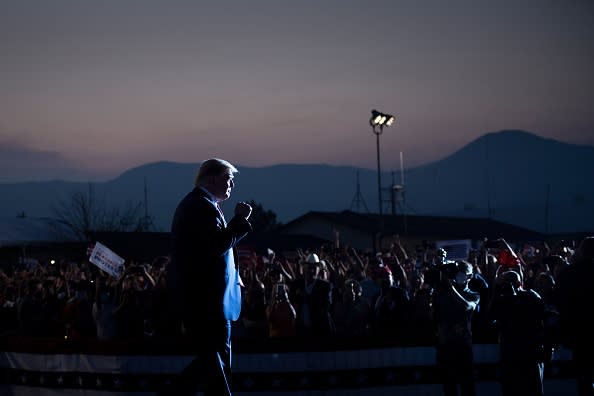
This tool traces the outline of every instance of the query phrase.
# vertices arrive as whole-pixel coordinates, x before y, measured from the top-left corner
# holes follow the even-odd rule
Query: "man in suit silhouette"
[[[237,202],[233,217],[227,224],[218,203],[228,199],[234,184],[234,174],[238,172],[234,166],[225,160],[214,158],[202,162],[195,181],[195,188],[185,196],[177,206],[172,223],[173,250],[169,286],[185,334],[197,349],[198,357],[181,373],[179,385],[175,390],[175,394],[194,394],[197,383],[202,383],[206,395],[231,395],[231,322],[239,318],[241,307],[241,282],[234,255],[234,249],[238,243],[252,228],[248,220],[252,210],[251,206],[244,202]]]

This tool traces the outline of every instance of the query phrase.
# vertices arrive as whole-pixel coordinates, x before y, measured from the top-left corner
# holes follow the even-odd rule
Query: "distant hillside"
[[[555,232],[594,231],[594,186],[591,182],[594,168],[594,147],[573,145],[545,139],[524,131],[503,131],[485,134],[445,159],[405,171],[405,202],[399,202],[396,208],[399,213],[489,217],[543,232]],[[310,211],[340,211],[346,209],[377,212],[377,175],[375,170],[324,165],[280,165],[257,168],[238,165],[240,170],[231,202],[224,204],[224,210],[230,215],[236,200],[254,200],[262,204],[265,209],[274,211],[281,222],[287,222]],[[158,230],[167,231],[176,204],[193,186],[193,180],[199,164],[186,164],[167,162],[158,162],[131,169],[110,182],[91,184],[97,197],[111,207],[123,206],[126,202],[143,202],[146,185],[149,214],[154,216]],[[88,192],[89,184],[62,182],[28,182],[22,183],[0,184],[0,216],[13,217],[22,212],[31,217],[52,216],[51,207],[64,200],[74,191]],[[388,192],[386,188],[384,213],[392,213]],[[390,171],[381,176],[387,188],[393,179]],[[355,199],[358,175],[362,200]],[[400,177],[397,171],[395,183],[399,185]]]
[[[541,231],[594,230],[594,186],[591,182],[594,171],[594,147],[573,145],[539,137],[524,131],[502,131],[485,135],[443,160],[410,170],[407,174],[407,201],[420,213],[445,213],[453,215],[482,216],[489,217]]]

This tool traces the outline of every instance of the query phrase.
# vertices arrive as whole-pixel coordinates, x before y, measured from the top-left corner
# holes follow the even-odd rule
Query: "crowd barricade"
[[[312,339],[289,338],[285,339],[235,339],[233,345],[234,395],[380,395],[384,394],[437,395],[441,393],[433,346],[397,344],[368,338],[350,339],[346,338]],[[46,395],[83,394],[87,396],[120,395],[150,395],[167,390],[181,371],[194,357],[190,345],[179,339],[116,340],[111,341],[38,339],[11,336],[0,339],[0,395]],[[475,344],[474,349],[477,387],[484,389],[480,394],[497,394],[498,366],[498,344]],[[570,386],[572,370],[569,350],[562,348],[555,353],[553,361],[546,368],[546,379]]]

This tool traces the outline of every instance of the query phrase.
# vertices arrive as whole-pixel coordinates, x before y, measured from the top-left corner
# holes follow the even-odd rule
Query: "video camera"
[[[442,275],[443,276],[451,280],[455,278],[456,274],[459,270],[459,263],[456,261],[447,260],[445,263],[438,267]]]
[[[456,274],[460,271],[466,273],[466,265],[462,262],[449,260],[445,260],[443,264],[433,265],[429,269],[425,274],[425,281],[433,288],[437,288],[445,286],[452,282],[455,282]]]

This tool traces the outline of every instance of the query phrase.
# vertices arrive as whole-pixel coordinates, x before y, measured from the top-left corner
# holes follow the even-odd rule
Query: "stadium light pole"
[[[395,117],[389,114],[385,114],[374,109],[370,111],[372,114],[369,122],[372,128],[373,132],[376,136],[377,158],[377,167],[378,189],[378,195],[379,213],[381,216],[383,211],[382,208],[381,183],[380,149],[380,140],[379,138],[383,131],[384,126],[390,127],[395,121]]]

